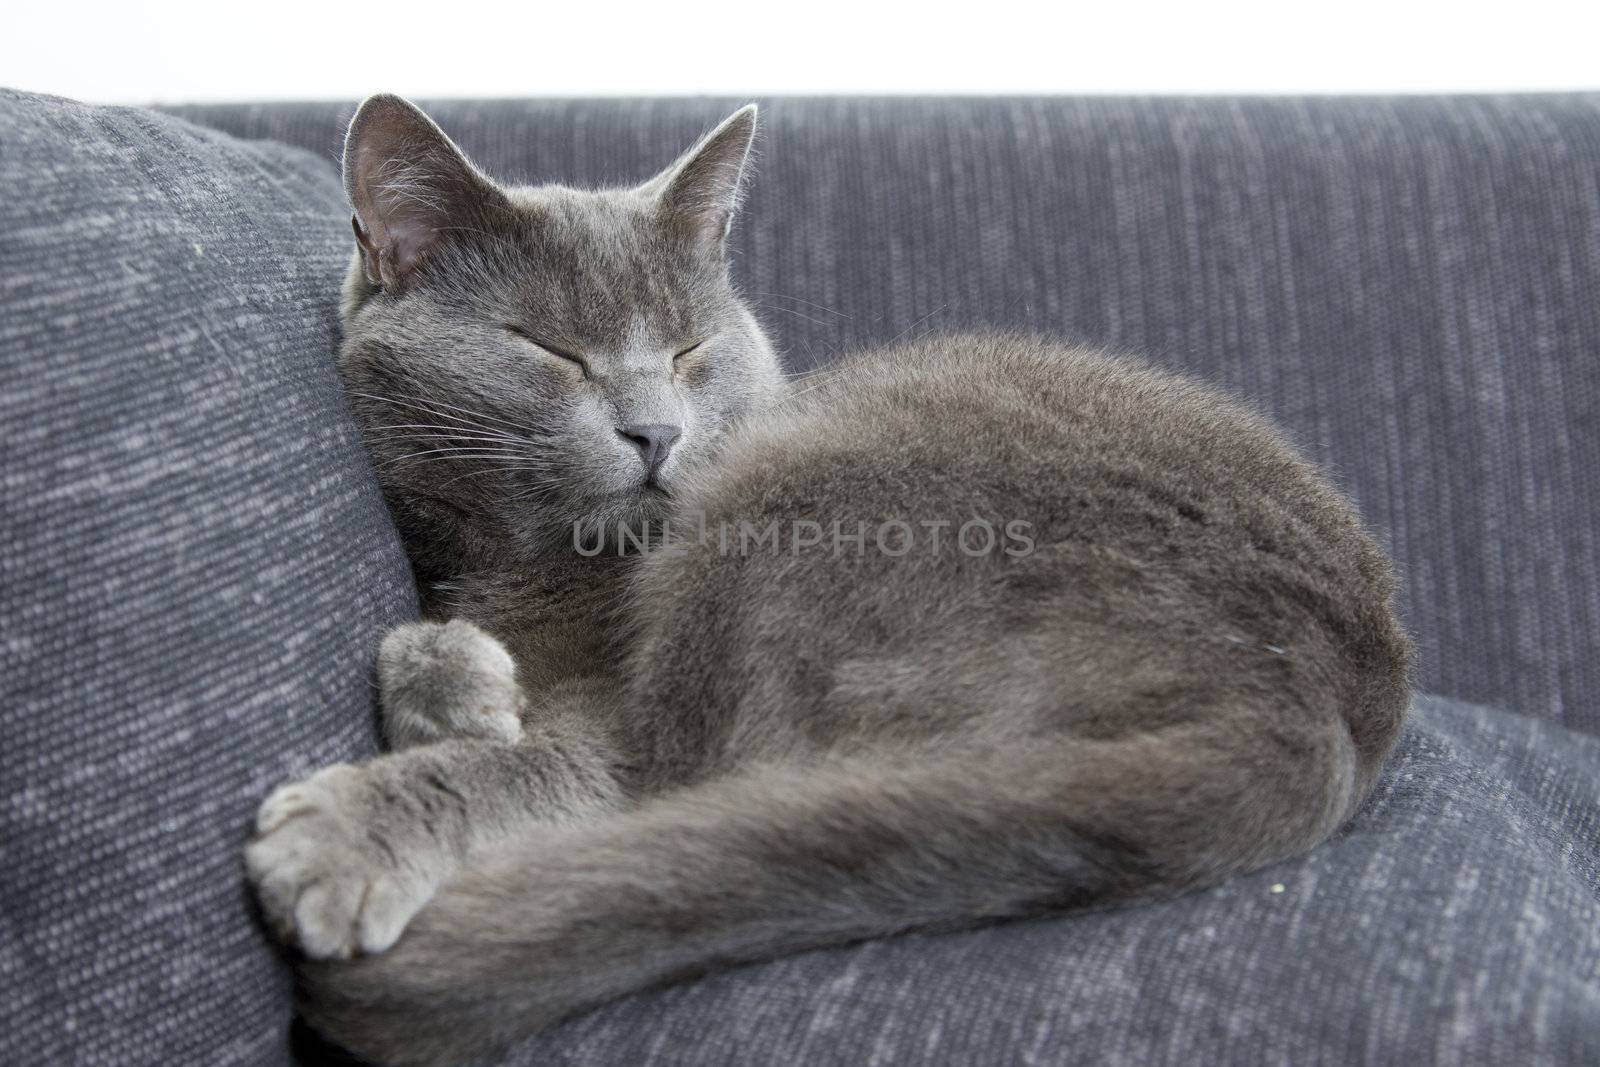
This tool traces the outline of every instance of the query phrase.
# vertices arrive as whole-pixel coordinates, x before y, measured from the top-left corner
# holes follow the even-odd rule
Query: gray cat
[[[1344,498],[1264,421],[1212,389],[1133,362],[1020,336],[950,337],[861,354],[804,383],[784,385],[771,346],[729,279],[724,245],[755,132],[755,108],[740,110],[654,180],[624,191],[501,187],[476,170],[430,119],[385,95],[366,101],[348,132],[344,165],[359,247],[345,294],[341,374],[424,591],[426,618],[386,637],[378,662],[390,755],[281,787],[263,805],[246,861],[266,917],[302,953],[303,1007],[314,1027],[380,1063],[437,1064],[481,1054],[617,996],[745,961],[908,930],[947,929],[1200,887],[1310,849],[1348,818],[1371,788],[1407,705],[1410,646],[1391,608],[1391,568]]]

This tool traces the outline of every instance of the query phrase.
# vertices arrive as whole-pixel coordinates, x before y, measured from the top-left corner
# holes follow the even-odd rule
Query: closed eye
[[[675,353],[673,358],[674,362],[687,356],[699,349],[707,342],[703,339]]]
[[[541,338],[530,333],[526,329],[514,324],[505,324],[505,329],[510,332],[553,356],[576,364],[587,373],[587,364],[581,357],[556,346]]]

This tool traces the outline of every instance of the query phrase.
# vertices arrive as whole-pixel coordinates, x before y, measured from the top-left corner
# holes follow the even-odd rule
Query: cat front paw
[[[386,833],[380,813],[372,810],[385,794],[367,767],[344,764],[330,766],[305,780],[280,787],[265,799],[258,812],[255,837],[244,852],[247,872],[268,923],[278,936],[313,959],[348,958],[357,953],[380,953],[393,945],[414,915],[430,899],[441,878],[438,868]]]
[[[522,738],[521,711],[525,703],[511,655],[499,641],[468,621],[454,620],[444,623],[422,622],[399,625],[384,637],[377,660],[385,734],[394,749],[455,738],[469,738],[514,744]]]

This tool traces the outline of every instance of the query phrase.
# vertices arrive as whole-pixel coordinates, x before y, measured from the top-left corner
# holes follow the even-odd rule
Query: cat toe
[[[393,878],[381,878],[371,885],[361,908],[355,929],[356,947],[364,954],[377,954],[387,950],[393,946],[427,898],[417,893],[414,888]]]
[[[263,804],[257,819],[258,834],[245,851],[246,871],[269,927],[280,939],[295,945],[311,959],[345,959],[359,952],[379,952],[391,947],[431,894],[431,887],[401,867],[395,852],[362,826],[353,792],[361,787],[361,768],[336,765],[304,781],[278,788]]]

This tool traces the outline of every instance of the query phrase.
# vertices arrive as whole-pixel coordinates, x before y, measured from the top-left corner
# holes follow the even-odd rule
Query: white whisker
[[[525,436],[526,427],[518,425],[506,419],[439,401],[426,402],[414,397],[406,398],[388,397],[361,392],[351,391],[352,395],[387,403],[412,407],[423,410],[443,419],[462,422],[480,429],[489,429],[428,406],[430,403],[446,409],[479,419],[484,419],[508,427],[520,436]]]
[[[374,440],[393,442],[411,440],[421,442],[435,440],[476,442],[490,445],[507,446],[519,446],[525,443],[514,439],[460,432],[442,433],[431,433],[422,433],[372,434]]]
[[[451,433],[458,433],[463,429],[471,429],[477,432],[494,435],[505,440],[520,441],[524,439],[503,431],[485,427],[468,427],[439,424],[383,424],[365,428],[371,430],[421,429],[445,431]]]
[[[472,459],[489,457],[522,459],[526,457],[521,453],[514,450],[501,450],[482,448],[474,446],[458,446],[431,449],[392,458],[388,462],[399,463],[411,461],[430,456],[442,459]]]

